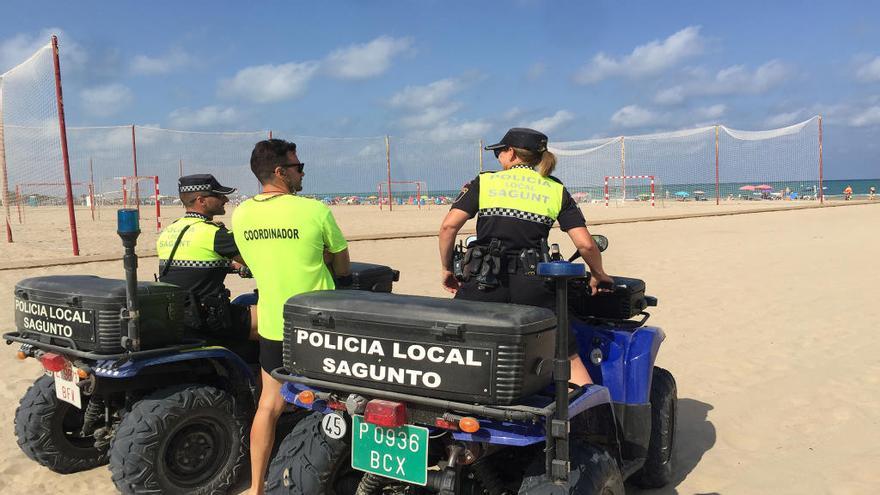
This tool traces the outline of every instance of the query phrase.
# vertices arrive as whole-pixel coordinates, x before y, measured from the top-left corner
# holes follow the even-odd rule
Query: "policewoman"
[[[613,282],[603,269],[601,255],[588,230],[582,213],[561,181],[551,175],[556,165],[556,157],[547,149],[548,137],[542,133],[529,128],[511,128],[499,143],[484,148],[494,152],[503,170],[482,173],[462,189],[442,223],[439,234],[442,286],[458,299],[533,305],[555,310],[555,296],[551,287],[542,278],[535,275],[536,265],[542,258],[551,227],[558,221],[561,230],[567,233],[591,270],[590,286],[594,294],[601,282]],[[467,250],[461,281],[453,272],[453,254],[456,235],[467,220],[477,215],[477,239]],[[578,355],[576,338],[569,336],[572,369],[571,382],[580,385],[591,383],[589,375]]]
[[[317,290],[331,290],[335,288],[334,274],[341,279],[349,275],[350,268],[347,243],[329,208],[320,201],[295,195],[302,190],[305,164],[297,157],[296,144],[278,139],[269,139],[256,144],[251,156],[251,170],[262,185],[262,192],[237,207],[231,219],[236,242],[255,279],[259,293],[258,305],[262,388],[250,436],[251,480],[250,495],[261,495],[264,490],[264,479],[274,439],[275,425],[286,403],[280,393],[281,383],[270,375],[271,371],[282,366],[283,310],[286,301],[297,294]]]
[[[162,231],[157,241],[157,249],[159,260],[159,281],[180,286],[189,292],[186,304],[186,324],[214,343],[232,343],[256,338],[256,317],[251,308],[230,304],[230,293],[223,283],[234,264],[242,262],[233,235],[222,223],[214,221],[214,216],[225,214],[225,205],[228,201],[228,195],[234,193],[237,189],[223,186],[210,174],[198,174],[180,177],[178,183],[179,197],[186,210],[185,215],[168,226]]]

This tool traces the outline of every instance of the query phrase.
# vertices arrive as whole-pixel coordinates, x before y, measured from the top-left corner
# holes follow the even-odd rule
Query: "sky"
[[[135,124],[185,130],[224,131],[281,129],[297,135],[338,137],[393,136],[438,139],[497,139],[511,126],[535,127],[558,141],[670,131],[717,124],[744,130],[773,129],[823,115],[826,178],[880,178],[880,2],[763,2],[495,1],[226,2],[218,1],[19,2],[5,0],[0,31],[0,74],[17,64],[47,42],[51,33],[58,33],[68,126]]]

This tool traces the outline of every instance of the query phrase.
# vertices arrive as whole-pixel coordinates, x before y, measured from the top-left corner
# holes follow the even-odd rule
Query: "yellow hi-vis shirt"
[[[551,227],[562,209],[563,189],[562,183],[544,177],[530,167],[518,166],[506,170],[479,175],[479,208],[481,216],[507,216],[546,224]]]
[[[283,308],[286,301],[295,295],[316,290],[333,290],[335,286],[331,273],[323,261],[324,248],[335,254],[347,248],[347,244],[329,208],[319,201],[288,194],[261,194],[244,202],[236,208],[232,216],[232,230],[241,255],[252,272],[259,291],[258,310],[258,332],[264,338],[277,341],[283,340]]]

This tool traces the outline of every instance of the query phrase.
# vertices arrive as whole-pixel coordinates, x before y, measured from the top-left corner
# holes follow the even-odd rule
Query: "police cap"
[[[510,128],[499,143],[484,147],[490,151],[510,147],[518,148],[540,153],[547,150],[548,137],[544,134],[538,131],[527,128]]]
[[[236,192],[236,188],[222,186],[212,174],[196,174],[179,177],[178,186],[179,193],[194,192],[209,192],[215,194],[227,195]]]

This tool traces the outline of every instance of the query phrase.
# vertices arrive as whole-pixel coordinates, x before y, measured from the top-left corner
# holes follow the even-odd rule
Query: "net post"
[[[270,130],[268,130],[268,138],[269,140],[273,139],[273,132],[270,128]]]
[[[155,186],[155,196],[154,194],[156,209],[156,224],[157,232],[161,232],[161,216],[159,196],[159,175],[153,177]]]
[[[377,201],[381,212],[382,208],[382,192],[381,194],[382,186],[381,188],[382,184],[380,181],[377,185]]]
[[[122,177],[121,179],[121,183],[123,200],[123,208],[127,210],[127,197],[128,199],[126,177]]]
[[[181,158],[179,161],[179,177],[182,177],[183,175],[183,162]]]
[[[608,207],[609,205],[609,191],[608,180],[608,176],[605,176],[604,181],[604,190],[605,206]]]
[[[715,127],[715,177],[716,199],[716,205],[720,205],[720,181],[719,154],[719,127],[717,124]]]
[[[420,210],[421,208],[421,182],[416,182],[417,195],[416,197],[418,209]]]
[[[19,223],[22,224],[23,222],[22,215],[21,202],[21,198],[20,185],[16,185],[16,202],[18,214]]]
[[[10,204],[9,206],[10,197],[8,185],[8,178],[5,154],[5,140],[3,120],[3,77],[0,75],[0,169],[2,169],[2,200],[6,221],[7,243],[12,243],[13,241],[10,223]]]
[[[59,57],[58,42],[57,36],[53,35],[51,39],[54,65],[56,95],[60,134],[64,179],[66,188],[68,212],[72,244],[73,255],[78,257],[79,253],[78,239],[73,201],[73,195],[71,181],[68,148],[64,110]]]
[[[625,148],[625,137],[621,136],[620,140],[621,144],[621,174],[622,180],[622,197],[625,202],[626,199],[626,177],[625,162],[626,164],[625,155],[626,157]]]
[[[389,211],[393,211],[393,206],[391,182],[391,171],[390,148],[390,138],[387,134],[385,137],[386,152],[387,174],[387,184],[389,204]]]
[[[655,178],[652,174],[650,177],[651,203],[651,207],[655,207]]]
[[[819,193],[820,204],[824,204],[823,174],[823,142],[822,121],[822,117],[820,114],[818,117],[818,140],[819,162]]]
[[[478,146],[479,168],[480,173],[482,173],[484,169],[483,159],[483,155],[482,151],[483,149],[484,143],[482,139],[480,139],[479,142]]]
[[[89,181],[88,185],[89,191],[89,200],[92,220],[95,221],[95,204],[94,189],[93,166],[93,161],[91,157],[89,159]]]
[[[133,163],[133,167],[134,197],[139,218],[140,214],[139,181],[137,180],[138,176],[137,150],[136,141],[135,125],[131,124],[132,151]]]

